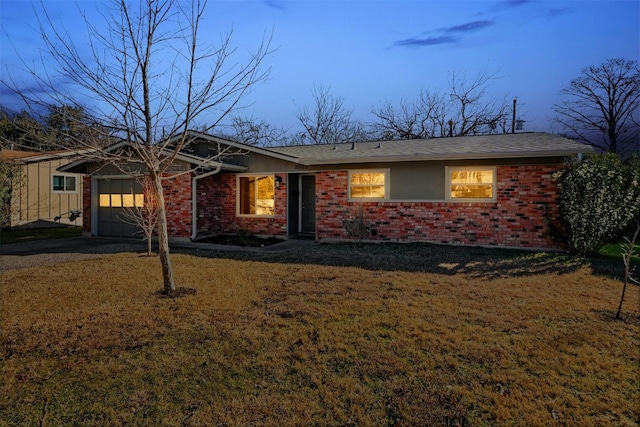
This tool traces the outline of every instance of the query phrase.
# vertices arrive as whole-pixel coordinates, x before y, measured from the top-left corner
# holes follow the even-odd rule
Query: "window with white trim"
[[[76,192],[77,190],[76,188],[77,180],[76,176],[70,175],[52,175],[52,191],[57,192]]]
[[[389,198],[389,169],[378,169],[376,170],[361,170],[349,172],[349,199],[361,199],[384,200]]]
[[[255,175],[251,176],[238,176],[237,181],[237,211],[238,215],[263,216],[273,216],[275,213],[275,180],[274,175]]]
[[[447,167],[447,199],[452,200],[471,200],[475,201],[484,200],[496,200],[496,167],[479,166],[477,167]]]

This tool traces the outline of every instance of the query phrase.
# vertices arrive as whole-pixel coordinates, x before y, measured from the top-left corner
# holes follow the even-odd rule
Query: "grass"
[[[27,228],[8,231],[0,231],[0,243],[5,244],[27,241],[50,239],[74,237],[80,237],[82,233],[81,227],[50,227],[46,228]]]
[[[622,260],[622,256],[621,245],[618,243],[614,244],[610,244],[604,245],[599,252],[601,255],[619,260]],[[634,254],[632,257],[632,261],[635,261],[636,263],[640,263],[640,244],[636,244],[634,247]]]
[[[377,425],[522,425],[631,426],[640,424],[640,352],[640,289],[634,286],[626,295],[622,321],[613,319],[621,291],[621,281],[609,276],[613,270],[557,254],[515,253],[464,248],[443,248],[425,245],[314,245],[312,249],[293,258],[283,253],[264,254],[262,261],[229,258],[253,256],[247,253],[210,254],[203,251],[172,255],[178,284],[196,289],[198,293],[173,300],[159,296],[160,268],[157,258],[126,254],[4,273],[0,278],[0,425]]]

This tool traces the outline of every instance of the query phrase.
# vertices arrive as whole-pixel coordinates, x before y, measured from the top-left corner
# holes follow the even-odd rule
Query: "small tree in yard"
[[[560,173],[557,178],[560,191],[560,210],[562,222],[565,228],[567,244],[572,252],[584,256],[595,255],[604,244],[620,236],[640,213],[640,161],[636,158],[623,162],[613,153],[600,156],[594,156],[582,162],[575,163]]]
[[[622,256],[625,269],[624,270],[624,283],[621,297],[618,309],[615,317],[620,320],[621,316],[622,306],[628,282],[636,283],[636,285],[640,285],[640,280],[632,276],[635,270],[636,269],[631,267],[631,260],[634,254],[635,244],[640,233],[640,220],[636,220],[636,228],[632,238],[630,239],[625,236],[625,242],[621,246],[623,252]]]
[[[138,233],[143,235],[143,239],[147,241],[147,256],[151,256],[152,252],[152,238],[157,227],[158,221],[158,203],[156,195],[152,186],[149,180],[143,180],[142,184],[143,194],[136,194],[132,193],[131,196],[133,206],[123,208],[121,220],[127,223],[140,228]]]
[[[244,59],[231,61],[232,54],[240,54],[231,45],[231,33],[221,35],[216,45],[213,41],[211,26],[203,27],[206,0],[179,1],[175,0],[144,0],[140,2],[112,0],[112,7],[102,13],[108,26],[107,30],[96,27],[94,22],[86,18],[87,38],[66,33],[51,19],[45,10],[40,14],[41,34],[54,65],[44,64],[49,73],[39,73],[36,69],[26,70],[41,86],[38,91],[21,90],[30,84],[2,80],[2,85],[20,95],[29,107],[39,107],[51,105],[78,106],[75,96],[79,93],[97,102],[83,110],[100,131],[110,131],[78,138],[69,132],[61,138],[67,146],[83,150],[83,157],[98,164],[114,166],[130,176],[148,175],[157,203],[157,223],[159,255],[163,276],[163,291],[169,295],[176,290],[168,243],[168,229],[163,182],[180,175],[195,173],[196,169],[174,167],[177,156],[198,140],[198,133],[189,131],[209,132],[238,107],[240,100],[255,85],[268,77],[269,69],[263,71],[261,65],[270,52],[270,40],[263,40],[254,52],[248,52]],[[66,124],[60,131],[75,128],[67,122],[74,119],[69,109],[60,111]],[[126,145],[105,148],[105,137],[126,141]],[[230,153],[217,151],[199,167]]]

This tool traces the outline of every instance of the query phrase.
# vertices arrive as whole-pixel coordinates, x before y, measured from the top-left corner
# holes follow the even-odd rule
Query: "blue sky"
[[[314,85],[328,87],[333,95],[344,98],[346,107],[353,109],[355,118],[365,121],[373,120],[370,109],[387,101],[397,104],[402,99],[412,100],[422,88],[447,93],[450,72],[464,73],[471,79],[484,70],[499,77],[490,84],[490,96],[518,98],[518,115],[526,120],[525,131],[552,131],[553,103],[558,101],[560,90],[586,66],[599,64],[611,56],[640,61],[640,1],[546,1],[524,0],[494,1],[384,1],[380,0],[322,1],[210,1],[204,29],[214,38],[233,27],[233,44],[243,51],[255,49],[265,32],[273,32],[273,45],[278,50],[266,60],[272,70],[270,80],[255,89],[245,102],[246,108],[236,114],[263,120],[277,127],[298,129],[296,114],[301,108],[314,106],[311,92]],[[1,46],[0,53],[2,80],[9,75],[20,77],[28,85],[22,62],[39,67],[41,46],[32,2],[1,0],[0,5]],[[94,17],[98,2],[45,0],[45,5],[58,25],[72,33],[80,25],[78,7]],[[1,102],[3,106],[15,107],[14,101],[3,89]],[[79,36],[77,43],[81,46],[84,40]]]

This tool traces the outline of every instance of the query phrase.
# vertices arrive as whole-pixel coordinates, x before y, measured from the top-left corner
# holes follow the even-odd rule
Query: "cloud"
[[[264,2],[267,7],[268,5],[268,7],[280,10],[284,10],[284,6],[283,6],[282,2],[275,0],[265,0]]]
[[[474,21],[437,30],[440,35],[429,37],[414,37],[395,41],[393,45],[398,46],[418,47],[458,43],[462,40],[461,38],[450,34],[463,33],[467,33],[477,31],[494,25],[494,21],[488,20],[483,20],[479,21]]]
[[[437,36],[439,37],[417,38],[410,38],[402,40],[399,40],[394,43],[395,46],[407,46],[411,47],[422,46],[426,46],[457,43],[460,39],[458,37],[450,36]]]
[[[531,0],[504,0],[492,7],[492,10],[504,10],[513,8],[525,5],[526,4],[533,3],[533,1]]]
[[[491,20],[483,20],[479,21],[475,21],[471,22],[446,28],[441,31],[448,33],[470,32],[475,31],[491,26],[495,24],[495,22]]]
[[[553,17],[568,14],[571,10],[567,7],[563,7],[565,8],[550,8],[543,10],[543,16],[546,17]]]

